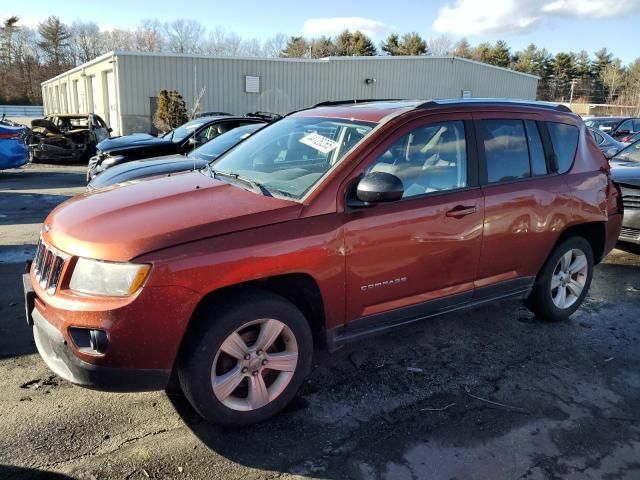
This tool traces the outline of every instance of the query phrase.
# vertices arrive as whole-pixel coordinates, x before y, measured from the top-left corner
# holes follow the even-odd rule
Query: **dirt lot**
[[[84,188],[84,168],[76,167],[33,166],[21,171],[0,172],[0,478],[77,478],[102,479],[191,478],[256,479],[260,478],[399,479],[544,479],[549,478],[640,479],[640,257],[635,249],[616,250],[597,268],[588,301],[568,323],[550,324],[538,320],[516,301],[425,322],[384,337],[356,343],[332,358],[318,357],[315,370],[293,406],[270,422],[241,431],[222,430],[203,423],[180,396],[169,397],[163,392],[144,394],[108,394],[77,388],[51,374],[39,358],[23,316],[20,276],[24,259],[32,255],[41,221],[53,206]]]

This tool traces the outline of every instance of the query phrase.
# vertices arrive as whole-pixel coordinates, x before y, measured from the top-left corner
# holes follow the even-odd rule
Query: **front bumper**
[[[33,334],[38,351],[51,370],[61,377],[73,383],[90,388],[109,391],[138,391],[161,390],[168,384],[182,338],[200,296],[191,290],[173,286],[145,286],[132,297],[122,298],[101,298],[75,294],[66,288],[58,289],[51,295],[35,280],[32,268],[23,278],[27,323],[33,326]],[[77,334],[89,334],[97,329],[107,340],[104,349],[85,344],[88,337]]]
[[[34,309],[31,314],[34,338],[38,352],[49,368],[58,376],[70,382],[84,387],[107,391],[128,391],[126,392],[161,390],[167,386],[172,370],[148,369],[134,369],[114,368],[95,365],[78,359],[70,350],[67,342],[61,332],[48,322],[38,310]]]
[[[621,185],[622,198],[624,207],[624,216],[619,240],[632,243],[640,244],[640,188]]]

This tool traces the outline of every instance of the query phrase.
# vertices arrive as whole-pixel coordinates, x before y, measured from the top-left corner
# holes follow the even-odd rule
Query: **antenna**
[[[194,60],[194,102],[195,100],[195,95],[197,88],[197,65],[195,57]],[[196,143],[196,137],[195,139],[196,132],[196,128],[194,128],[193,135],[193,146],[195,151]],[[193,152],[192,150],[193,164],[193,171],[195,171],[196,167],[196,159],[194,154],[193,156]],[[194,107],[192,108],[195,108],[195,104]],[[195,115],[195,110],[194,113]]]

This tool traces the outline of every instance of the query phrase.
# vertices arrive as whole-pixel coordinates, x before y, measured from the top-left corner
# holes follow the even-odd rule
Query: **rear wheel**
[[[539,273],[534,287],[526,302],[528,307],[535,313],[545,319],[553,321],[560,321],[566,319],[577,310],[586,296],[593,276],[594,260],[592,247],[587,240],[582,237],[571,237],[559,244],[552,253]]]
[[[242,303],[209,309],[197,320],[198,324],[188,336],[179,360],[178,373],[181,386],[186,396],[198,413],[210,422],[232,426],[243,426],[261,421],[279,412],[291,401],[310,370],[313,343],[309,326],[303,314],[291,303],[279,296],[260,293],[241,298]]]

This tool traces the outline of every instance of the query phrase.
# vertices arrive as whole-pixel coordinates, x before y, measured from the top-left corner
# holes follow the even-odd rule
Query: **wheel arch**
[[[570,237],[579,236],[584,238],[588,241],[592,248],[594,256],[594,264],[598,264],[603,258],[603,254],[605,249],[606,229],[605,221],[597,221],[573,225],[570,226],[565,229],[558,238],[549,255],[556,249],[558,245]]]

